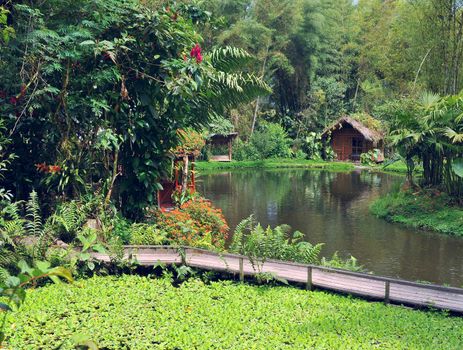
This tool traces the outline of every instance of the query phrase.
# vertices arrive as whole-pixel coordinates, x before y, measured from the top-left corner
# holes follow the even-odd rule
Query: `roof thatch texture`
[[[322,136],[326,136],[333,131],[337,129],[342,129],[343,125],[348,124],[350,125],[361,134],[363,135],[365,139],[374,143],[378,143],[380,141],[384,138],[382,134],[378,131],[369,128],[359,121],[347,116],[343,116],[336,121],[330,126],[323,131]]]

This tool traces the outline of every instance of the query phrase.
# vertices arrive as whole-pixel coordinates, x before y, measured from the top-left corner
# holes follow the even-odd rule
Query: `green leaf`
[[[95,45],[95,41],[91,40],[87,40],[80,43],[81,46],[90,45]]]
[[[11,288],[16,287],[21,283],[19,278],[15,276],[9,276],[6,281],[6,285]]]
[[[19,264],[17,264],[21,271],[21,273],[26,273],[30,275],[32,274],[33,269],[30,267],[29,266],[26,261],[22,260],[17,263]]]
[[[35,263],[36,267],[44,273],[45,273],[49,270],[50,266],[50,262],[46,261],[38,261],[36,262]]]
[[[463,158],[458,158],[452,161],[452,169],[455,174],[461,178],[463,178]]]
[[[93,246],[93,250],[99,253],[104,254],[106,253],[106,250],[103,245],[99,244],[96,244]]]
[[[72,282],[74,281],[72,275],[72,273],[67,269],[61,266],[57,267],[56,267],[49,271],[49,276],[57,276],[67,280],[68,282]]]

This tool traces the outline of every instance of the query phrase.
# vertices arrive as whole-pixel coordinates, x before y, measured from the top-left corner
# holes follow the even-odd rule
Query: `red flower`
[[[46,163],[37,163],[39,164],[35,164],[35,166],[37,170],[37,171],[42,172],[47,172],[48,170],[48,165],[47,167]]]
[[[5,99],[6,97],[6,92],[2,90],[0,90],[0,97],[1,99]]]
[[[18,100],[17,99],[16,97],[12,96],[9,100],[10,104],[15,105],[16,105]]]
[[[56,173],[61,171],[61,167],[56,165],[50,165],[48,171],[51,173]]]
[[[62,170],[60,166],[58,165],[48,165],[44,162],[45,163],[41,163],[35,164],[37,171],[45,173],[52,173],[52,174],[60,172]]]
[[[192,49],[190,53],[190,57],[196,59],[196,61],[198,64],[202,62],[203,58],[201,54],[201,48],[199,44],[196,44]]]

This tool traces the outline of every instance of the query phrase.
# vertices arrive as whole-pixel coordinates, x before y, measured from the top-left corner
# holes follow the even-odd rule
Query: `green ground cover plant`
[[[230,169],[253,168],[297,168],[318,169],[322,169],[336,171],[348,171],[354,169],[354,164],[345,162],[332,162],[320,160],[288,159],[267,159],[269,160],[247,161],[217,162],[206,162],[202,161],[196,162],[196,170],[202,171],[225,170]]]
[[[414,193],[410,191],[395,191],[375,201],[370,207],[371,212],[378,217],[385,219],[391,222],[400,223],[413,227],[426,229],[450,235],[460,236],[463,237],[463,210],[461,207],[452,205],[449,197],[443,193],[436,191],[421,191]]]
[[[177,287],[172,286],[170,279],[153,279],[137,276],[96,277],[81,281],[69,286],[51,285],[30,292],[22,308],[9,317],[8,326],[16,330],[7,341],[12,349],[53,349],[64,341],[62,349],[73,349],[72,337],[79,333],[96,342],[101,349],[323,349],[460,349],[463,342],[463,320],[440,313],[415,311],[398,307],[369,302],[319,291],[311,292],[291,287],[259,286],[229,282],[214,282],[207,284],[197,279],[191,279]]]

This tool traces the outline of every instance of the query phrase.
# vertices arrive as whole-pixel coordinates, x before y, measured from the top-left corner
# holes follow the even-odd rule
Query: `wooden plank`
[[[423,284],[402,280],[324,267],[303,264],[284,261],[268,260],[263,264],[253,265],[248,257],[227,253],[218,253],[196,248],[187,247],[153,246],[125,246],[124,258],[136,258],[141,265],[152,266],[158,263],[173,264],[186,264],[190,266],[210,270],[231,272],[240,274],[240,280],[244,280],[244,275],[254,275],[259,272],[268,272],[292,282],[304,283],[308,289],[319,287],[345,293],[349,293],[366,297],[382,299],[386,302],[402,303],[415,306],[427,306],[459,312],[463,312],[463,289],[459,288]],[[92,253],[93,258],[110,263],[110,257],[106,254]]]
[[[222,162],[230,162],[231,160],[231,159],[230,155],[214,155],[216,156],[211,156],[211,159],[210,157],[209,161]]]

